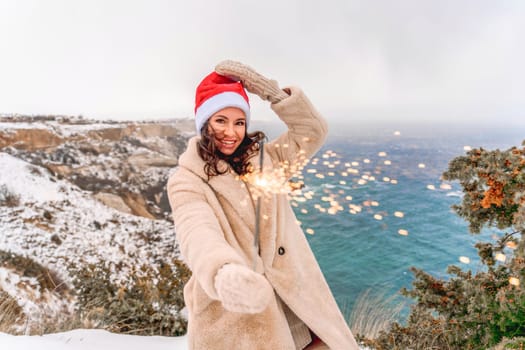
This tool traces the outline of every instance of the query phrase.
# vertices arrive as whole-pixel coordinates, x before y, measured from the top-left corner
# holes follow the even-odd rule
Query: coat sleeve
[[[288,127],[288,131],[266,145],[266,151],[276,166],[282,167],[283,163],[287,163],[287,168],[291,170],[289,175],[293,175],[295,170],[305,165],[306,161],[309,159],[318,151],[325,141],[328,132],[327,123],[299,87],[289,87],[290,95],[289,97],[270,106],[279,117]]]
[[[223,234],[216,216],[207,200],[201,180],[184,175],[182,169],[178,169],[169,179],[167,187],[168,196],[174,220],[176,235],[184,260],[192,271],[193,275],[207,294],[213,299],[219,300],[214,282],[217,271],[226,263],[236,263],[243,264],[243,260],[238,254],[226,241]]]

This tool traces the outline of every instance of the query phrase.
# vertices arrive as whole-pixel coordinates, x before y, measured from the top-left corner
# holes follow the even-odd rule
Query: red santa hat
[[[195,121],[198,134],[206,122],[211,116],[220,110],[227,107],[235,107],[240,109],[244,112],[246,119],[246,126],[248,126],[250,111],[249,100],[245,90],[241,82],[236,81],[215,72],[212,72],[201,81],[196,90],[195,105]]]

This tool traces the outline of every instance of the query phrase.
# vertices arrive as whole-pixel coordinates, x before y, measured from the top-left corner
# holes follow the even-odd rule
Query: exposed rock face
[[[132,210],[120,196],[114,194],[103,192],[98,192],[94,197],[102,203],[119,211],[128,214],[133,214]]]
[[[57,146],[64,142],[62,138],[58,137],[55,133],[49,130],[41,129],[20,129],[9,132],[2,132],[0,129],[0,149],[9,146],[15,147],[16,149],[31,150],[44,149]]]
[[[0,121],[0,152],[5,152],[47,169],[53,175],[60,179],[68,180],[84,190],[92,191],[101,202],[120,211],[149,218],[168,218],[170,209],[166,200],[165,185],[171,169],[177,165],[178,156],[184,149],[194,127],[192,120],[175,120],[163,122],[102,122],[64,117],[2,117]]]

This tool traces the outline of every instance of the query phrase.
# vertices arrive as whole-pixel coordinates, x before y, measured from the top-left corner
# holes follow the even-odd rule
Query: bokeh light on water
[[[409,270],[412,266],[422,269],[438,277],[447,277],[446,270],[448,265],[454,264],[466,269],[478,270],[482,268],[474,244],[481,240],[488,241],[493,239],[494,231],[488,231],[476,236],[468,234],[468,224],[451,210],[451,205],[460,203],[462,194],[459,185],[442,181],[441,176],[450,160],[472,148],[482,146],[486,148],[507,147],[521,143],[519,135],[513,140],[507,138],[504,143],[492,134],[474,135],[467,130],[451,134],[434,132],[423,135],[406,130],[391,129],[382,133],[378,130],[372,135],[331,137],[315,158],[311,160],[293,180],[302,182],[303,187],[290,193],[291,202],[329,284],[340,306],[348,312],[359,295],[369,290],[386,296],[397,295],[401,287],[409,288],[414,276]]]

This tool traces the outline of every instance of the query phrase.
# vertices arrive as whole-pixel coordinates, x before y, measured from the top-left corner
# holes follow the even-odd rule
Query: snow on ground
[[[142,350],[146,349],[157,350],[183,350],[187,349],[187,340],[185,336],[179,337],[141,336],[115,334],[103,330],[93,329],[76,329],[68,332],[44,335],[42,336],[16,336],[0,333],[0,349],[4,350],[113,350],[117,349],[136,350]]]
[[[188,349],[188,340],[186,336],[178,337],[149,337],[134,335],[125,335],[112,333],[98,329],[76,329],[71,331],[62,333],[46,334],[42,336],[16,336],[3,333],[0,333],[0,349],[13,350],[111,350],[117,349],[136,350],[184,350]],[[361,350],[371,350],[368,348],[364,347],[360,347]]]
[[[68,332],[44,335],[42,336],[14,336],[3,333],[0,333],[0,349],[13,350],[111,350],[117,349],[136,350],[187,350],[187,336],[175,337],[145,336],[139,336],[116,334],[102,330],[92,329],[76,329]],[[369,348],[363,347],[359,348],[363,350],[370,350]]]
[[[60,192],[60,182],[53,182],[46,178],[41,176],[36,176],[30,172],[31,167],[37,168],[22,160],[5,153],[0,153],[0,185],[6,185],[8,189],[16,194],[20,195],[22,202],[43,202],[61,200],[65,199],[64,194]]]
[[[46,121],[40,121],[22,122],[18,121],[8,122],[0,122],[0,129],[16,131],[22,129],[31,129],[48,130],[62,137],[69,137],[87,133],[89,131],[111,128],[120,128],[122,124],[116,124],[111,122],[95,121],[77,124],[73,123],[73,124],[62,123],[58,121],[52,121],[48,120]]]
[[[46,130],[50,130],[49,126],[43,123],[39,122],[0,122],[0,129],[8,130],[12,132],[19,129],[33,129]]]
[[[68,264],[81,262],[96,263],[100,261],[123,263],[128,266],[148,265],[159,259],[179,256],[178,249],[174,236],[173,224],[163,220],[152,220],[122,213],[106,206],[94,199],[90,193],[81,190],[67,181],[51,179],[44,169],[39,172],[30,171],[33,165],[0,151],[0,185],[4,185],[13,193],[20,196],[21,205],[15,208],[0,207],[0,248],[25,256],[31,256],[39,262],[52,267],[63,276],[67,275],[66,269]],[[49,220],[42,219],[45,212],[58,213]],[[53,236],[60,238],[60,244],[53,243]],[[126,268],[122,274],[128,273]]]

